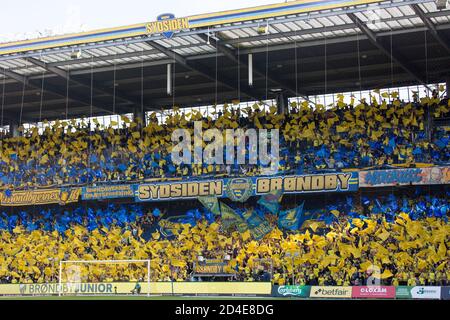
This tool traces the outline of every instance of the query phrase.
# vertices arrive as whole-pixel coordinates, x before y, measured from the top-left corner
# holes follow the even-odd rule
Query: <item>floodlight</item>
[[[81,50],[77,50],[79,51],[72,51],[71,56],[70,54],[71,59],[77,59],[81,58],[82,53]]]
[[[443,10],[447,8],[447,6],[448,0],[437,0],[435,1],[437,9],[439,10]]]

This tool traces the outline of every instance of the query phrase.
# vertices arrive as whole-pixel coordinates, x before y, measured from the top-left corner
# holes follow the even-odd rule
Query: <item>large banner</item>
[[[186,199],[205,199],[228,198],[233,201],[244,202],[251,196],[258,196],[269,195],[279,190],[284,194],[296,194],[338,192],[354,192],[360,188],[393,186],[400,185],[425,185],[450,184],[450,166],[443,167],[415,168],[380,170],[354,172],[280,176],[225,178],[198,180],[189,179],[182,181],[152,182],[140,184],[130,184],[71,188],[16,191],[4,191],[0,193],[0,206],[20,206],[50,204],[65,204],[79,201],[80,195],[82,200],[96,200],[126,198],[134,198],[136,202],[159,201],[164,201]]]
[[[82,187],[82,200],[101,200],[105,199],[126,198],[130,198],[134,197],[134,192],[133,185],[113,185],[109,186],[84,187]]]
[[[250,196],[264,195],[278,190],[282,190],[284,194],[314,193],[333,192],[346,192],[358,190],[358,172],[352,172],[350,173],[336,173],[303,175],[237,178],[229,178],[198,181],[159,182],[137,185],[135,201],[139,202],[150,201],[175,200],[211,196],[220,198],[227,197],[234,201],[245,202]]]
[[[0,206],[27,206],[34,205],[57,204],[64,205],[69,203],[78,202],[81,191],[81,188],[74,188],[70,189],[57,189],[35,190],[16,191],[4,192],[0,193]]]
[[[450,184],[450,167],[430,167],[428,168],[418,168],[396,169],[383,170],[363,171],[359,171],[359,187],[380,187],[402,185],[421,185],[444,184]]]

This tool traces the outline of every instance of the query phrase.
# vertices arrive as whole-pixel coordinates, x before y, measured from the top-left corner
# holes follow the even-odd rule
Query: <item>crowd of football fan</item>
[[[58,282],[59,260],[151,259],[152,281],[192,280],[193,264],[201,256],[212,258],[231,257],[224,271],[243,281],[259,281],[267,275],[277,284],[357,285],[366,283],[371,276],[379,277],[386,284],[400,285],[448,285],[450,276],[449,259],[449,188],[440,193],[392,198],[375,196],[319,209],[321,214],[303,224],[303,232],[283,230],[277,223],[277,213],[264,215],[274,229],[256,242],[249,231],[226,230],[220,217],[198,209],[187,213],[188,221],[171,229],[172,234],[170,239],[156,228],[158,221],[165,218],[165,210],[149,209],[138,205],[112,204],[104,207],[88,204],[76,208],[59,206],[36,209],[13,209],[0,214],[0,283]],[[448,127],[432,127],[430,119],[449,116],[449,102],[431,98],[404,104],[392,93],[390,103],[375,97],[372,101],[346,104],[341,96],[334,107],[311,106],[306,103],[292,105],[288,114],[277,114],[275,106],[265,111],[258,105],[246,108],[227,108],[211,116],[195,111],[187,114],[176,110],[160,124],[155,113],[150,116],[145,127],[123,116],[123,128],[96,126],[96,130],[88,130],[89,124],[57,122],[40,133],[34,128],[20,136],[0,139],[0,186],[5,190],[40,186],[116,181],[133,181],[147,178],[194,177],[217,174],[234,175],[259,175],[260,166],[180,164],[175,166],[170,157],[172,130],[183,128],[192,129],[194,121],[203,121],[203,129],[254,128],[279,129],[281,142],[279,172],[300,174],[326,169],[356,168],[397,164],[412,166],[417,163],[449,164],[450,156]],[[134,266],[89,265],[80,267],[81,281],[135,281],[146,277],[145,267]]]
[[[193,177],[216,174],[235,175],[257,175],[262,167],[256,165],[186,164],[176,165],[171,161],[170,152],[172,147],[171,134],[175,129],[188,128],[192,130],[194,121],[202,121],[204,130],[211,128],[225,129],[250,128],[279,129],[281,142],[279,172],[302,174],[323,169],[357,168],[396,164],[412,165],[419,162],[430,163],[448,163],[450,156],[449,147],[449,131],[444,128],[431,128],[429,119],[448,115],[450,108],[447,102],[427,98],[411,103],[403,103],[392,93],[391,101],[380,103],[375,95],[372,101],[346,104],[341,96],[333,107],[311,106],[306,103],[292,105],[288,114],[278,114],[275,106],[265,111],[258,104],[245,108],[228,108],[211,115],[204,115],[195,110],[187,114],[177,110],[167,116],[164,123],[159,122],[156,114],[151,114],[145,127],[124,117],[123,128],[103,127],[97,122],[95,130],[89,130],[90,123],[63,122],[57,121],[53,126],[47,126],[41,135],[36,127],[17,137],[0,139],[0,185],[4,188],[16,188],[68,184],[83,184],[95,182],[126,181],[179,176]]]
[[[366,283],[371,275],[380,278],[382,283],[396,285],[432,284],[448,286],[450,276],[449,255],[450,226],[447,218],[450,211],[448,199],[450,190],[446,188],[447,193],[394,196],[371,196],[340,203],[320,209],[324,217],[333,216],[331,222],[320,217],[304,223],[301,232],[281,230],[276,224],[276,214],[265,214],[274,229],[262,239],[255,242],[250,231],[241,233],[233,229],[225,229],[219,216],[212,221],[205,218],[205,211],[192,223],[177,224],[170,239],[165,238],[160,229],[153,229],[149,236],[145,237],[148,227],[157,225],[158,221],[165,218],[165,212],[136,205],[111,205],[96,208],[80,207],[69,209],[54,207],[36,212],[32,210],[6,214],[2,213],[0,220],[0,283],[39,283],[58,282],[59,260],[98,260],[151,259],[151,281],[192,281],[193,265],[199,257],[223,259],[227,254],[230,258],[224,272],[235,275],[235,279],[243,281],[260,281],[265,274],[276,284],[360,285]],[[141,265],[106,265],[94,264],[80,266],[80,279],[87,282],[114,281],[134,281],[146,279],[146,267]]]

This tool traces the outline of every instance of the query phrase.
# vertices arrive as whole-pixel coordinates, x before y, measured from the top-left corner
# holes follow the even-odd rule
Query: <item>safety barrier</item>
[[[146,283],[141,283],[141,295],[149,292],[153,295],[197,295],[201,296],[208,295],[263,296],[271,296],[277,298],[330,299],[420,299],[450,300],[450,286],[332,286],[272,285],[268,282],[151,282],[149,288]],[[24,296],[31,295],[56,295],[60,294],[69,295],[81,294],[92,295],[117,295],[130,294],[137,283],[110,282],[112,283],[64,283],[60,285],[56,283],[34,284],[0,284],[0,295]]]

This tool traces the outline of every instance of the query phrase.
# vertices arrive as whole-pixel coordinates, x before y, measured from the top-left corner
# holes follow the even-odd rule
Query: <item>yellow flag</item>
[[[34,273],[40,275],[41,273],[40,269],[38,267],[34,266],[33,265],[32,269]]]
[[[336,273],[340,271],[340,268],[339,267],[329,266],[328,265],[328,269],[329,269],[331,273]]]
[[[13,229],[13,233],[18,234],[22,233],[22,228],[18,225]]]
[[[127,123],[127,124],[131,122],[131,121],[128,117],[124,116],[121,116],[121,120],[126,123]]]
[[[249,238],[250,240],[251,234],[249,230],[246,230],[243,234],[242,232],[242,237],[243,241],[247,241]]]
[[[362,228],[364,224],[364,221],[358,218],[352,220],[353,225],[357,226],[358,228]]]
[[[45,154],[41,157],[40,164],[46,164],[48,161],[48,156],[49,155]]]
[[[438,255],[440,259],[445,259],[446,257],[447,249],[444,243],[445,242],[441,242],[439,246],[439,248],[437,252]]]
[[[131,232],[132,231],[128,230],[124,232],[122,236],[123,238],[127,238],[131,236]]]
[[[427,267],[427,262],[425,260],[419,259],[418,260],[418,270],[421,271]]]
[[[383,241],[385,241],[390,235],[391,234],[387,231],[385,231],[381,233],[376,236],[381,239]]]
[[[263,128],[260,122],[258,117],[255,117],[254,120],[255,125],[258,129],[262,129]]]
[[[380,276],[381,276],[381,279],[385,279],[389,278],[393,276],[392,272],[390,270],[386,269]]]
[[[131,153],[136,153],[137,151],[137,150],[136,146],[132,145],[134,144],[128,143],[128,147],[129,151],[133,152]]]
[[[436,269],[438,271],[440,271],[444,270],[448,262],[449,261],[445,261],[441,263]]]
[[[160,234],[157,230],[156,232],[152,233],[152,237],[154,240],[158,240],[160,238]]]
[[[138,139],[140,138],[140,133],[138,132],[133,132],[132,134],[133,138]]]
[[[176,259],[172,259],[172,261],[171,261],[173,266],[178,267],[184,267],[186,266],[186,262],[182,260]]]
[[[316,232],[317,229],[320,225],[320,223],[315,221],[311,223],[310,223],[309,227],[314,231],[312,232]]]
[[[364,272],[368,270],[367,269],[372,265],[372,262],[368,261],[361,263],[360,266],[360,271]]]
[[[340,212],[337,210],[331,210],[330,213],[332,213],[335,217],[339,217]]]

